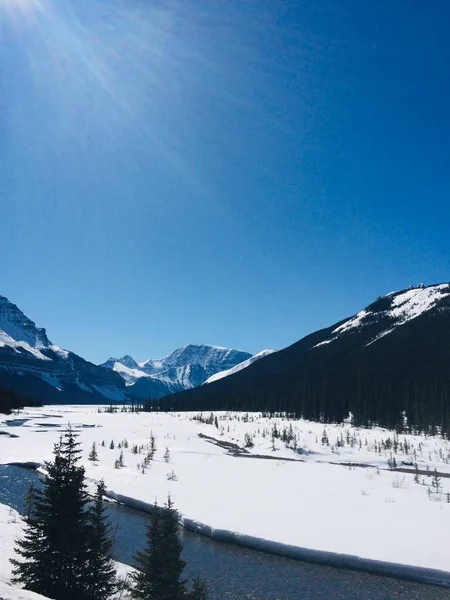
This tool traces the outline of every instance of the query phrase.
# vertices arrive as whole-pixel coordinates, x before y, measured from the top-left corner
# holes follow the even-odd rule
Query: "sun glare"
[[[30,14],[34,12],[41,12],[44,7],[44,0],[0,0],[0,10],[3,9],[12,16],[16,16]]]

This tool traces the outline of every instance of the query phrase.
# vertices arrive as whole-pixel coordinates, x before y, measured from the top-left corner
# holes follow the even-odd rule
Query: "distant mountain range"
[[[241,363],[258,359],[247,352],[214,346],[200,345],[188,345],[175,351],[162,359],[138,362],[128,355],[118,359],[111,358],[105,364],[99,366],[85,360],[74,353],[60,348],[49,340],[44,328],[39,327],[14,304],[0,295],[0,386],[13,390],[23,396],[31,396],[44,403],[86,403],[127,402],[135,398],[159,398],[168,394],[200,385],[213,375],[231,370]]]
[[[161,409],[289,411],[294,415],[325,422],[339,422],[351,415],[357,425],[378,424],[400,430],[410,426],[419,431],[443,431],[450,435],[450,284],[413,287],[381,297],[357,314],[307,336],[286,349],[275,352],[267,350],[253,356],[246,352],[209,345],[187,345],[161,359],[138,362],[130,356],[109,360],[99,366],[53,344],[48,338],[45,331],[28,318],[12,303],[0,295],[0,387],[12,389],[22,396],[31,396],[45,403],[92,403],[121,402],[152,397]]]
[[[179,391],[193,388],[201,385],[212,377],[225,376],[240,365],[243,369],[252,361],[258,359],[261,355],[252,355],[243,351],[208,345],[189,345],[178,349],[162,359],[150,359],[142,362],[138,362],[128,355],[119,359],[111,358],[101,365],[116,372],[125,380],[128,392],[139,398],[158,398]]]
[[[186,408],[194,410],[250,410],[287,411],[299,416],[325,422],[340,422],[351,414],[356,424],[367,425],[377,423],[390,428],[404,429],[410,427],[420,431],[436,431],[436,427],[450,434],[450,284],[413,287],[392,293],[378,299],[356,315],[307,336],[288,348],[269,355],[241,370],[237,370],[225,378],[211,378],[208,385],[170,396],[159,404],[161,408]]]

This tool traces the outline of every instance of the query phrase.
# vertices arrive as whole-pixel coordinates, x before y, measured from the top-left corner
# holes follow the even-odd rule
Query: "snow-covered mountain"
[[[252,356],[248,359],[229,369],[219,372],[213,375],[206,380],[203,385],[211,383],[220,379],[234,374],[248,367],[255,362],[277,351],[270,349],[266,349]]]
[[[439,285],[412,287],[407,290],[392,292],[382,297],[354,316],[342,322],[330,332],[327,338],[313,347],[317,347],[337,341],[344,336],[371,331],[376,327],[376,333],[367,341],[365,345],[373,344],[383,337],[390,334],[397,328],[435,309],[448,310],[448,302],[450,298],[450,284],[437,284]]]
[[[45,329],[38,326],[31,320],[14,304],[4,297],[0,295],[0,383],[7,387],[11,387],[22,393],[33,396],[45,402],[63,401],[92,402],[104,400],[121,401],[126,400],[126,391],[123,379],[115,373],[101,368],[83,359],[72,352],[59,348],[48,339]]]
[[[101,366],[111,369],[119,374],[125,381],[129,392],[138,397],[143,398],[151,397],[158,398],[171,393],[199,386],[212,376],[220,372],[227,371],[253,358],[251,354],[238,350],[208,345],[189,345],[178,349],[162,359],[150,359],[142,362],[138,362],[128,355],[119,359],[111,358]]]
[[[206,385],[170,397],[170,408],[183,407],[190,410],[222,410],[226,409],[286,411],[311,419],[326,422],[339,422],[352,414],[356,423],[366,425],[376,423],[389,428],[402,427],[404,414],[420,431],[439,426],[450,432],[449,410],[450,382],[450,284],[444,283],[427,286],[421,285],[400,291],[392,292],[378,299],[356,314],[324,329],[314,332],[288,347],[264,357],[243,369],[236,369],[226,377],[217,378]]]

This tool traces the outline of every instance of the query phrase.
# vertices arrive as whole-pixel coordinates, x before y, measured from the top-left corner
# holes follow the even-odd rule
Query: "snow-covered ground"
[[[40,463],[51,458],[53,446],[67,422],[80,429],[87,477],[93,481],[103,477],[111,494],[146,504],[163,503],[169,491],[183,519],[204,524],[216,530],[223,530],[299,547],[403,564],[450,571],[450,547],[447,540],[450,527],[449,479],[440,478],[437,491],[427,470],[450,474],[450,443],[438,437],[399,435],[380,429],[364,430],[345,425],[325,425],[311,422],[264,418],[261,414],[214,413],[211,424],[198,422],[194,413],[166,414],[104,413],[97,407],[47,407],[20,412],[20,417],[30,419],[20,427],[8,427],[5,422],[18,416],[5,418],[0,429],[18,435],[14,439],[0,434],[0,463],[25,462]],[[142,467],[152,433],[156,440],[156,454],[146,469]],[[247,443],[249,456],[233,456],[234,447],[226,442],[244,447]],[[100,459],[93,465],[87,458],[94,441]],[[412,469],[412,474],[388,470],[394,459],[397,466]],[[423,474],[415,483],[413,466],[415,462]],[[123,451],[124,467],[115,468],[115,463]],[[356,463],[367,468],[332,463]],[[199,434],[216,439],[223,447]],[[168,463],[164,458],[167,447],[169,451]],[[115,447],[109,448],[112,439]]]

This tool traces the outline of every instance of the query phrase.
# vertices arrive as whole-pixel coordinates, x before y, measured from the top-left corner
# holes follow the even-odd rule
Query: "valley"
[[[171,495],[180,513],[180,523],[188,529],[240,545],[330,565],[356,567],[365,570],[377,569],[376,560],[384,572],[438,582],[450,581],[446,535],[450,522],[450,479],[433,473],[450,474],[450,443],[438,436],[400,435],[378,428],[369,429],[355,428],[348,424],[326,425],[300,420],[267,417],[259,413],[218,413],[202,415],[195,413],[154,413],[106,412],[105,407],[47,406],[43,408],[21,411],[19,425],[14,427],[15,416],[3,420],[1,431],[13,431],[16,437],[0,436],[0,464],[42,464],[51,457],[53,445],[69,422],[80,434],[87,477],[92,483],[104,477],[109,497],[134,508],[145,509]],[[152,435],[157,450],[152,460],[145,460]],[[419,544],[415,525],[418,516],[428,525],[421,529]],[[94,463],[87,459],[94,442],[99,460]],[[237,447],[256,460],[229,451]],[[428,475],[417,475],[411,463]],[[122,452],[122,467],[116,464]],[[411,472],[396,471],[406,466]]]

